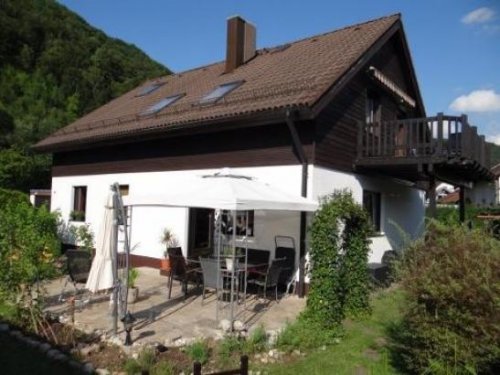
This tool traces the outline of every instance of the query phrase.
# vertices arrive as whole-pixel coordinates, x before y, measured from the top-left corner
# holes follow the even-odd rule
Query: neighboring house
[[[83,117],[38,143],[36,150],[53,153],[52,210],[60,210],[64,218],[75,223],[87,222],[95,232],[99,226],[109,185],[118,181],[124,194],[158,194],[181,181],[184,176],[207,174],[228,166],[238,173],[252,176],[291,193],[316,199],[342,188],[351,189],[356,200],[368,210],[378,235],[373,240],[370,261],[379,262],[384,251],[400,246],[402,239],[401,230],[413,238],[421,234],[424,215],[424,193],[421,182],[444,176],[448,182],[475,181],[489,176],[482,157],[463,143],[470,140],[475,141],[478,149],[484,151],[484,142],[469,126],[465,117],[426,117],[400,15],[393,15],[271,48],[256,49],[255,28],[237,16],[228,20],[227,57],[224,61],[149,81]],[[133,208],[131,240],[135,263],[158,266],[163,253],[160,237],[163,228],[168,227],[174,231],[185,253],[193,257],[211,246],[210,222],[213,212],[204,208]],[[308,218],[300,213],[255,211],[249,214],[249,247],[274,251],[274,235],[293,236],[303,256],[306,248],[305,230]],[[456,130],[450,134],[443,132],[443,119],[456,124]],[[453,158],[459,153],[471,163],[455,163]]]
[[[30,192],[30,201],[33,206],[38,207],[45,205],[50,208],[51,191],[47,189],[31,189]]]

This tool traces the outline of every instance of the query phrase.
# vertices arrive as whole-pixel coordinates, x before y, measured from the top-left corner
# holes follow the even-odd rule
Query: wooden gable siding
[[[293,150],[291,136],[285,123],[280,124],[230,130],[213,133],[196,134],[131,143],[117,144],[91,149],[54,153],[52,174],[54,177],[61,176],[162,171],[187,170],[211,168],[286,165],[299,164],[298,158]],[[308,159],[313,157],[313,124],[304,122],[298,125],[299,136],[304,145]]]
[[[314,158],[317,165],[348,172],[353,172],[353,164],[357,154],[357,143],[358,125],[360,121],[365,121],[365,116],[367,93],[372,92],[377,93],[381,106],[381,121],[397,119],[400,114],[399,106],[395,98],[385,90],[381,88],[367,76],[366,71],[370,65],[380,70],[411,96],[416,99],[414,91],[407,88],[411,86],[408,77],[409,71],[403,62],[402,57],[397,48],[398,42],[397,35],[386,44],[346,86],[319,115],[316,120]],[[415,112],[407,110],[405,117],[413,117]]]

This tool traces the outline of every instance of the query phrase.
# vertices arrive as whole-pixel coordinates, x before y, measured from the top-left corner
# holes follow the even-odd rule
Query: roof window
[[[155,114],[158,112],[171,105],[184,96],[184,94],[179,94],[171,96],[162,99],[139,114],[142,116],[147,116]]]
[[[142,89],[137,95],[136,93],[136,97],[140,97],[145,96],[151,93],[156,90],[160,87],[164,85],[164,83],[155,83],[148,85],[143,88]]]
[[[219,100],[223,98],[232,91],[234,90],[244,83],[244,81],[236,81],[233,82],[222,84],[206,95],[200,100],[200,105],[209,104],[214,104]]]

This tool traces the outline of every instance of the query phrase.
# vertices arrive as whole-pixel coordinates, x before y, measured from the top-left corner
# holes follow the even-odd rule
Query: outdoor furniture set
[[[254,285],[261,292],[266,299],[268,289],[274,288],[276,301],[278,301],[278,287],[280,283],[282,274],[292,274],[293,270],[288,269],[289,261],[286,257],[276,258],[269,263],[270,251],[255,249],[248,249],[247,256],[247,262],[239,260],[245,256],[239,256],[233,270],[227,268],[224,258],[219,260],[214,257],[201,257],[197,259],[184,258],[180,247],[168,249],[170,261],[170,269],[168,273],[168,296],[170,300],[173,281],[180,281],[185,299],[187,295],[188,282],[194,284],[198,287],[202,284],[202,304],[205,298],[206,289],[214,290],[218,298],[222,298],[229,293],[231,276],[235,278],[236,292],[238,296],[240,291],[246,292],[246,286]]]

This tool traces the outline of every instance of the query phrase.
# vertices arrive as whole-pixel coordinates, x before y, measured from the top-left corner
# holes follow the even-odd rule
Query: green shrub
[[[172,364],[165,360],[164,360],[157,362],[151,369],[150,374],[153,375],[173,375],[175,374],[175,370]]]
[[[243,351],[247,353],[256,353],[265,351],[267,348],[267,334],[263,325],[259,325],[259,326],[255,328],[245,342]]]
[[[316,349],[324,345],[331,345],[338,342],[340,333],[340,329],[338,328],[334,330],[325,330],[323,326],[313,321],[308,321],[301,317],[301,318],[292,323],[287,324],[285,328],[279,334],[276,345],[279,349],[290,352],[295,349],[306,350]]]
[[[399,354],[408,371],[416,373],[458,374],[473,373],[493,373],[500,369],[500,327],[498,320],[500,313],[500,242],[480,230],[470,230],[457,226],[444,225],[432,220],[428,227],[425,240],[416,243],[406,250],[400,266],[401,284],[407,296],[407,309],[404,316],[403,325],[395,330],[397,342],[400,347]]]
[[[350,191],[345,190],[336,192],[322,200],[320,209],[316,212],[310,229],[311,243],[310,257],[312,265],[310,287],[304,318],[313,321],[327,329],[334,329],[339,327],[345,315],[359,315],[369,310],[369,296],[370,288],[367,264],[369,248],[368,243],[368,237],[371,232],[367,214],[360,205],[355,202]]]
[[[35,208],[19,193],[0,189],[0,270],[0,299],[7,303],[15,304],[18,308],[20,325],[26,324],[36,331],[40,325],[41,310],[38,302],[43,298],[43,290],[39,288],[38,282],[56,275],[55,258],[59,255],[60,245],[57,235],[58,216],[49,212],[45,206]],[[35,290],[38,298],[33,298]]]
[[[239,355],[244,351],[245,342],[237,337],[232,335],[227,335],[219,343],[217,352],[222,366],[225,366],[229,364],[233,364],[232,362],[233,356],[235,353]],[[233,362],[236,364],[236,361]]]
[[[209,349],[207,344],[206,341],[200,340],[199,340],[186,347],[185,350],[186,354],[190,357],[192,361],[195,361],[204,364],[208,361],[209,355]]]
[[[124,368],[124,372],[125,371],[127,375],[133,375],[140,374],[142,370],[142,368],[141,366],[136,359],[130,358],[125,362]]]

